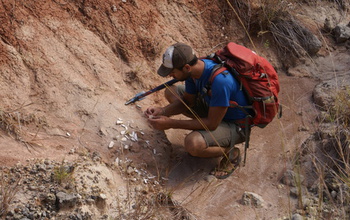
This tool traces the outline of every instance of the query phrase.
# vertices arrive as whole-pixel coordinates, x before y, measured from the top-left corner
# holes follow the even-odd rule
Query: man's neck
[[[193,67],[192,65],[191,74],[192,78],[199,79],[201,76],[204,70],[205,65],[203,61],[202,60],[198,60],[198,61]]]

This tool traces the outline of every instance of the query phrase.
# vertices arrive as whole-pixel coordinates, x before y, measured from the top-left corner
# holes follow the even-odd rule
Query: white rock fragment
[[[156,155],[156,149],[153,149],[153,154]]]
[[[109,149],[113,148],[115,143],[113,142],[115,141],[111,141],[108,146]]]
[[[127,150],[130,148],[129,145],[124,145],[124,149]]]
[[[70,137],[71,135],[68,131],[66,134],[67,137]]]
[[[69,152],[69,154],[74,154],[75,153],[75,149],[73,147]]]
[[[123,124],[123,120],[119,119],[118,119],[116,123],[118,125],[122,125]]]
[[[115,160],[115,163],[118,165],[120,165],[121,160],[117,157]]]
[[[138,140],[137,133],[133,131],[130,135],[130,139],[135,142],[139,141]]]
[[[121,135],[125,135],[126,133],[126,131],[124,130],[120,132]]]
[[[122,140],[124,142],[128,140],[126,139],[128,138],[125,137],[121,138],[121,142]]]
[[[129,174],[132,174],[134,172],[134,168],[130,166],[129,165],[126,172]]]
[[[130,164],[133,162],[131,159],[127,158],[126,157],[126,162]]]
[[[107,198],[107,196],[105,194],[101,193],[100,196],[101,199],[106,200]]]

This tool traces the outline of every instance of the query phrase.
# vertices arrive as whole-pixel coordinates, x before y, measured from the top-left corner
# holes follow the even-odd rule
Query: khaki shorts
[[[212,131],[202,130],[195,130],[202,135],[208,146],[218,146],[228,148],[245,141],[244,131],[237,125],[233,122],[222,121],[219,125],[216,130]],[[207,117],[209,108],[208,106],[201,97],[198,97],[196,104],[192,109],[194,111],[201,117]],[[177,88],[178,95],[179,94],[181,98],[185,90],[185,86],[180,84]]]

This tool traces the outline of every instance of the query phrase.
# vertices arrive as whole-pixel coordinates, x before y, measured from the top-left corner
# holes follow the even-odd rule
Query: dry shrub
[[[231,0],[230,3],[233,7],[242,23],[246,28],[248,33],[254,37],[259,36],[270,38],[274,41],[275,46],[282,56],[282,57],[295,58],[301,57],[305,55],[303,47],[308,45],[307,35],[305,29],[301,25],[297,23],[293,16],[288,13],[288,2],[279,0],[262,0],[258,2],[252,3],[252,1],[238,0]]]
[[[295,65],[298,59],[304,57],[315,54],[319,48],[310,47],[310,45],[314,45],[315,37],[311,32],[300,23],[289,13],[290,9],[293,5],[291,2],[279,0],[264,0],[256,1],[234,0],[227,1],[232,5],[233,9],[243,25],[245,26],[247,33],[253,37],[261,37],[270,43],[268,44],[274,46],[278,52],[282,62],[287,66]]]
[[[323,153],[323,160],[319,156],[315,160],[315,167],[318,167],[318,171],[322,170],[322,172],[318,172],[319,176],[323,182],[322,187],[326,198],[321,198],[328,204],[333,204],[337,211],[337,213],[345,219],[349,219],[350,215],[350,208],[348,205],[350,202],[350,130],[349,126],[350,116],[350,87],[344,87],[338,90],[334,98],[334,102],[328,111],[329,118],[331,123],[328,123],[334,125],[331,130],[333,130],[327,139],[322,139],[320,143]]]
[[[255,16],[255,13],[254,16],[253,15],[254,11],[252,10],[251,1],[249,0],[232,0],[228,2],[234,7],[236,14],[243,24],[249,33],[251,30],[251,24],[256,20],[251,18]],[[232,16],[228,19],[232,19],[235,15],[230,8],[226,5],[222,7],[227,9],[225,10],[229,10],[229,14],[227,11],[223,11],[227,16],[225,17]],[[226,9],[221,9],[224,10]]]
[[[310,47],[314,38],[313,34],[303,26],[296,20],[287,12],[284,13],[281,13],[281,16],[276,17],[273,21],[271,21],[269,26],[269,30],[272,35],[277,48],[283,60],[290,60],[293,65],[296,59],[304,57],[314,53]]]
[[[236,10],[238,15],[244,24],[247,29],[249,33],[253,34],[253,35],[266,33],[270,31],[271,22],[281,17],[285,16],[285,14],[288,10],[288,5],[286,1],[276,0],[266,0],[252,1],[238,0],[234,0],[232,3]]]

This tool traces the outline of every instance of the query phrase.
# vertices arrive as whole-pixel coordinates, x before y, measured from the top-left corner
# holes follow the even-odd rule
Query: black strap
[[[249,125],[249,121],[251,117],[250,115],[247,115],[245,119],[245,144],[244,159],[243,166],[245,166],[246,160],[247,149],[249,148],[250,136],[251,130],[251,126]]]

